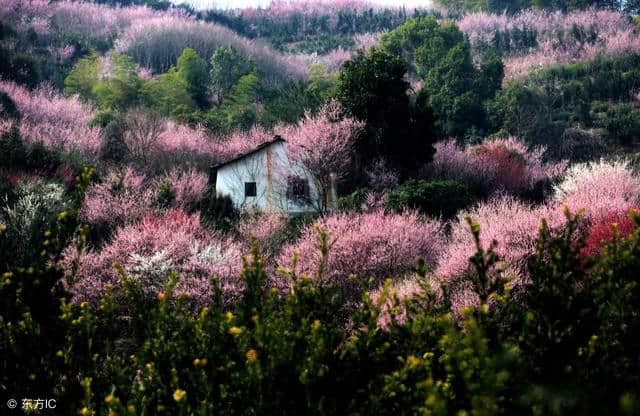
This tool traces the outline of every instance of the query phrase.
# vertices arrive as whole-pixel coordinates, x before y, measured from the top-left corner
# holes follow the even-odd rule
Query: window
[[[256,182],[245,182],[245,197],[256,197],[257,195],[257,189]]]
[[[287,183],[287,198],[291,200],[302,202],[309,200],[309,186],[307,180],[297,176],[289,176]]]

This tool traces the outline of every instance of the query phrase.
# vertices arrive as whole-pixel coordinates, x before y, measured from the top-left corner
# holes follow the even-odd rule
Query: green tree
[[[382,48],[392,54],[403,58],[408,65],[411,72],[416,73],[422,76],[436,63],[442,59],[453,46],[464,42],[464,35],[451,21],[439,24],[434,16],[425,16],[410,19],[402,25],[383,36],[381,42]]]
[[[144,83],[141,89],[142,100],[145,105],[154,109],[164,115],[176,118],[190,114],[196,111],[196,105],[188,91],[185,83],[174,68],[161,75],[156,79],[150,80]]]
[[[241,77],[250,73],[256,71],[255,63],[238,52],[234,46],[230,45],[225,47],[222,46],[217,49],[210,60],[211,68],[210,72],[211,90],[218,100],[222,100]]]
[[[195,102],[201,107],[206,107],[208,103],[207,96],[207,89],[209,81],[205,60],[200,57],[196,51],[190,48],[186,48],[178,59],[177,64],[177,72],[179,76],[183,81],[187,90]]]
[[[96,52],[92,51],[88,56],[79,59],[73,66],[71,71],[64,81],[65,86],[64,91],[68,94],[78,94],[83,100],[89,100],[94,98],[93,91],[93,87],[97,84],[100,73],[100,58]]]
[[[402,59],[393,55],[382,49],[373,48],[366,54],[361,51],[351,61],[347,61],[339,78],[338,91],[337,95],[344,108],[355,117],[367,123],[366,133],[357,141],[358,154],[362,163],[367,164],[378,157],[383,156],[392,164],[406,173],[429,160],[433,152],[432,144],[435,139],[432,113],[425,93],[420,94],[412,99],[408,96],[409,85],[405,79],[407,66]]]
[[[492,57],[482,64],[480,68],[476,68],[471,58],[470,47],[463,34],[453,22],[447,21],[439,24],[434,16],[412,18],[402,25],[385,35],[382,40],[382,47],[388,52],[405,60],[413,73],[424,79],[423,92],[430,97],[430,103],[434,110],[440,132],[445,136],[460,137],[467,135],[482,133],[486,130],[484,110],[482,104],[485,100],[492,97],[501,86],[504,70],[501,60],[497,57]]]
[[[138,67],[131,57],[125,55],[111,54],[109,58],[113,67],[104,81],[99,82],[93,86],[92,93],[96,98],[102,108],[122,110],[136,105],[140,98],[140,92],[143,82],[138,73]]]

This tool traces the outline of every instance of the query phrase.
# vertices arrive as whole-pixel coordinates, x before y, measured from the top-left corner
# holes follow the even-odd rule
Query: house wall
[[[255,153],[223,166],[218,169],[216,179],[216,191],[218,195],[229,195],[237,208],[245,210],[253,208],[263,212],[282,212],[303,213],[316,211],[317,203],[317,189],[311,175],[302,166],[289,163],[286,152],[286,142],[279,141]],[[287,179],[288,175],[294,175],[308,179],[311,204],[298,203],[287,198]],[[256,197],[245,197],[245,182],[256,182]],[[332,193],[332,207],[335,202],[335,188]]]

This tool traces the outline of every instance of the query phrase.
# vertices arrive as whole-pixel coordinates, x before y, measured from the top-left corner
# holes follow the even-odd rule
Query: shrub
[[[368,192],[366,188],[362,188],[355,191],[348,195],[338,198],[337,203],[337,208],[339,212],[355,211],[359,210],[365,202]]]
[[[22,263],[27,264],[40,254],[37,250],[46,238],[45,231],[50,230],[54,223],[57,213],[69,207],[70,203],[65,194],[65,190],[61,185],[54,183],[47,183],[39,180],[32,182],[26,181],[19,183],[15,190],[16,199],[13,205],[4,207],[1,212],[0,217],[8,230],[3,237],[9,239],[15,246],[14,250],[17,257],[14,260],[16,264]]]
[[[167,189],[167,185],[170,185],[173,197],[165,200],[173,207],[181,209],[187,212],[192,212],[196,210],[205,194],[208,182],[207,176],[193,168],[184,170],[174,168],[166,174],[161,184],[164,184],[165,193]]]
[[[158,185],[155,194],[155,205],[161,208],[168,208],[174,203],[175,199],[175,192],[171,182],[168,178],[164,178]]]
[[[358,275],[366,278],[373,277],[375,286],[379,285],[386,277],[398,277],[414,268],[420,258],[432,267],[438,259],[445,240],[440,222],[422,219],[416,212],[406,211],[400,214],[386,214],[381,211],[360,214],[350,213],[336,214],[322,218],[303,229],[299,241],[284,248],[279,260],[279,264],[295,268],[299,274],[320,279],[342,290],[349,299],[357,298],[360,288],[357,282],[350,279],[350,275]],[[329,234],[329,251],[325,260],[322,259],[317,249],[319,229]],[[295,252],[299,255],[299,260],[297,264],[291,262]],[[321,268],[320,275],[315,274]],[[322,266],[321,261],[326,261]]]
[[[585,162],[597,159],[603,156],[607,150],[607,146],[599,135],[593,132],[575,128],[569,128],[562,134],[559,152],[559,156],[564,159],[570,160],[573,162]]]
[[[435,178],[453,179],[461,182],[483,186],[491,193],[503,190],[514,192],[521,192],[531,189],[540,181],[556,179],[565,169],[567,162],[551,163],[545,162],[543,156],[547,148],[541,147],[529,149],[527,145],[515,138],[511,137],[505,139],[493,139],[477,145],[470,145],[463,149],[453,141],[442,142],[436,144],[436,154],[428,168],[430,175]]]
[[[451,232],[450,241],[442,255],[435,271],[437,277],[450,281],[463,275],[468,271],[470,266],[469,261],[474,252],[474,245],[473,236],[469,232],[467,217],[472,218],[479,226],[482,231],[479,242],[482,249],[486,251],[496,242],[495,252],[500,256],[500,263],[490,272],[499,274],[504,272],[517,279],[528,276],[527,263],[529,258],[535,254],[536,246],[536,234],[539,228],[541,218],[546,218],[552,230],[556,231],[564,227],[564,218],[560,209],[555,206],[547,206],[533,207],[510,196],[502,196],[481,203],[469,210],[459,213],[451,225]],[[469,298],[465,300],[457,299],[457,307],[463,307],[473,300]]]
[[[289,273],[291,289],[286,296],[263,288],[268,278],[256,249],[243,269],[238,301],[231,306],[220,296],[213,296],[207,306],[196,312],[176,288],[185,283],[173,273],[154,298],[149,292],[157,292],[154,271],[167,271],[168,254],[185,251],[181,232],[175,247],[161,246],[165,253],[130,259],[131,276],[121,274],[122,290],[107,290],[97,309],[86,303],[72,303],[58,283],[62,273],[50,264],[76,231],[74,208],[59,215],[50,235],[45,257],[27,268],[16,266],[13,252],[0,249],[0,315],[5,325],[1,325],[0,362],[9,371],[0,373],[0,382],[7,391],[56,391],[58,410],[64,414],[134,413],[146,409],[169,414],[267,414],[275,408],[286,414],[466,414],[489,415],[528,414],[635,414],[638,410],[636,391],[639,385],[638,343],[640,290],[637,284],[637,271],[640,267],[640,231],[637,227],[627,240],[614,240],[602,254],[585,262],[576,218],[565,219],[566,228],[556,237],[543,225],[530,264],[531,278],[517,295],[503,289],[504,279],[494,282],[487,273],[496,261],[495,252],[476,245],[472,290],[483,303],[452,316],[449,312],[451,287],[432,288],[429,281],[405,282],[406,292],[416,294],[399,300],[387,282],[375,297],[366,295],[348,317],[348,328],[334,318],[341,305],[326,283]],[[147,227],[164,233],[186,228],[200,235],[195,218],[175,213],[158,222],[150,217],[128,235],[134,240],[142,234],[153,246],[157,240],[149,233],[139,233]],[[471,221],[474,241],[483,232]],[[328,249],[325,234],[319,249],[326,254]],[[4,243],[5,228],[0,228],[0,245]],[[81,202],[82,181],[75,206]],[[395,319],[399,311],[406,311],[403,319]],[[388,317],[384,330],[377,324]],[[212,292],[219,295],[214,283]]]
[[[110,123],[115,122],[119,124],[123,124],[122,121],[118,115],[111,111],[105,110],[106,111],[101,111],[96,114],[95,115],[88,124],[90,128],[93,127],[106,128]]]
[[[561,183],[554,187],[554,198],[558,203],[567,205],[572,212],[584,211],[584,216],[588,221],[597,222],[613,213],[626,213],[632,208],[637,207],[640,200],[640,179],[633,171],[628,161],[624,160],[609,161],[601,160],[600,161],[573,165],[567,171]]]
[[[0,90],[8,94],[15,103],[18,110],[22,116],[20,124],[20,132],[26,143],[41,143],[46,148],[50,150],[71,152],[75,150],[87,155],[94,155],[100,144],[100,129],[87,127],[92,115],[93,109],[86,104],[80,102],[77,97],[64,97],[49,87],[42,86],[30,91],[12,82],[2,81],[0,85]]]
[[[210,303],[214,295],[209,279],[213,276],[217,277],[224,292],[225,304],[238,297],[242,282],[238,280],[240,264],[238,260],[240,256],[239,247],[230,241],[220,238],[206,229],[201,225],[199,215],[189,215],[181,211],[171,209],[159,214],[148,213],[138,223],[124,226],[116,231],[111,241],[97,251],[86,251],[77,252],[72,249],[67,250],[63,264],[69,266],[77,261],[77,275],[71,289],[75,302],[88,301],[97,306],[99,298],[104,295],[109,284],[116,288],[121,287],[117,272],[112,265],[116,262],[140,285],[147,296],[155,297],[159,290],[166,285],[169,269],[181,272],[182,279],[175,289],[180,293],[184,293],[192,303],[200,308]]]
[[[274,213],[253,213],[249,212],[241,216],[238,226],[238,232],[242,241],[245,243],[247,251],[251,246],[253,239],[257,243],[262,255],[268,260],[272,260],[280,251],[285,244],[292,239],[290,225],[291,218],[288,214]]]
[[[116,121],[111,121],[106,126],[102,133],[102,137],[97,156],[99,160],[108,163],[120,163],[128,159],[130,151],[124,139],[124,132],[120,123]]]
[[[633,212],[615,212],[605,217],[589,226],[586,233],[585,245],[581,252],[587,256],[596,256],[603,250],[605,246],[610,244],[617,238],[627,239],[632,234],[636,227],[636,225],[632,217]]]
[[[153,191],[150,187],[148,178],[129,167],[120,170],[115,169],[106,173],[100,182],[93,184],[87,189],[84,204],[79,214],[81,220],[93,226],[105,226],[111,229],[117,226],[131,224],[139,220],[151,206]]]
[[[421,180],[410,180],[394,189],[387,195],[388,207],[396,211],[401,211],[404,209],[416,209],[425,214],[433,216],[441,216],[445,218],[449,218],[455,215],[458,211],[467,207],[477,200],[478,195],[473,192],[468,185],[452,180],[429,181]]]
[[[6,119],[4,118],[19,120],[20,118],[20,113],[17,108],[14,102],[6,92],[0,92],[0,119]]]
[[[205,193],[200,205],[200,212],[203,223],[210,227],[224,231],[222,232],[228,231],[232,228],[239,215],[239,214],[233,203],[232,199],[227,195],[217,196],[215,189],[211,188]]]

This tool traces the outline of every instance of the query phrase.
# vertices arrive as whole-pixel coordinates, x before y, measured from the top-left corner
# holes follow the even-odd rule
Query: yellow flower
[[[130,414],[134,414],[136,410],[135,406],[133,404],[129,404],[131,405],[128,405],[127,410]]]
[[[407,358],[407,362],[410,368],[414,368],[422,364],[423,362],[424,361],[412,355],[409,355]]]
[[[84,416],[89,416],[93,414],[93,412],[89,409],[87,407],[83,407],[80,412],[81,415]]]
[[[208,361],[207,360],[206,358],[202,358],[200,359],[200,363],[202,366],[206,366]]]
[[[160,292],[157,294],[157,298],[159,301],[163,301],[165,299],[166,295],[165,296],[164,292]]]
[[[185,398],[187,393],[183,390],[179,389],[174,392],[173,397],[176,402],[180,402],[181,401]]]
[[[68,212],[67,211],[63,211],[61,212],[60,212],[58,216],[59,220],[62,220],[66,218],[68,214]]]
[[[105,397],[104,402],[105,400],[105,403],[109,404],[114,401],[115,397],[111,394],[109,394],[109,395]]]
[[[227,313],[226,311],[225,317],[227,321],[228,322],[232,320],[234,316],[232,312],[228,311]]]
[[[257,360],[257,352],[255,349],[251,349],[246,352],[247,363],[250,365],[253,365]]]
[[[311,326],[312,330],[316,331],[317,330],[320,328],[321,324],[322,323],[318,320],[315,320],[312,324]]]
[[[229,334],[236,336],[241,334],[243,331],[243,329],[235,326],[229,328],[228,333],[229,331]]]
[[[196,367],[198,367],[200,364],[200,360],[199,358],[195,358],[193,361],[193,365]]]

